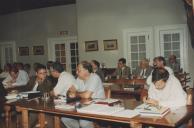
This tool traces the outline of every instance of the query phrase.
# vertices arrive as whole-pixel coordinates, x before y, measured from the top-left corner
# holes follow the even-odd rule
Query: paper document
[[[7,100],[16,99],[18,98],[18,94],[9,94],[6,96],[5,97]]]
[[[106,115],[110,115],[116,112],[118,112],[124,110],[124,108],[122,107],[113,107],[105,105],[99,104],[92,104],[88,105],[88,106],[77,109],[78,112],[85,113],[95,114]]]
[[[123,110],[112,114],[112,116],[121,117],[127,118],[131,118],[136,116],[140,114],[136,111],[134,110],[125,109],[127,110]]]
[[[57,104],[55,105],[55,109],[64,110],[71,110],[75,109],[75,106],[74,105],[70,105],[65,103],[60,103],[62,104]]]

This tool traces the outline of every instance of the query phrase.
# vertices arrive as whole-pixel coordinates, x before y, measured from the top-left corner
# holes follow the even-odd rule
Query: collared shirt
[[[64,72],[61,73],[58,79],[57,85],[55,86],[54,91],[55,94],[58,95],[60,94],[66,96],[67,92],[71,86],[75,86],[75,80],[74,76],[69,73],[64,71]]]
[[[26,71],[22,70],[19,70],[19,73],[15,83],[11,84],[14,86],[17,86],[26,85],[29,80],[29,77]],[[12,76],[11,78],[10,73],[7,78],[6,76],[6,78],[3,82],[2,81],[3,85],[9,85],[7,83],[11,81],[12,80]]]
[[[181,85],[179,81],[174,75],[170,75],[168,81],[167,79],[165,87],[161,90],[156,89],[154,83],[151,84],[149,90],[148,89],[148,94],[149,98],[155,99],[155,100],[159,101],[159,105],[164,106],[171,108],[175,108],[181,106],[185,106],[186,104],[186,96],[187,96]]]
[[[88,79],[85,81],[78,78],[76,80],[76,89],[81,92],[85,91],[89,91],[93,92],[92,97],[93,98],[105,98],[104,88],[103,87],[102,82],[100,78],[97,74],[93,73],[91,73]]]

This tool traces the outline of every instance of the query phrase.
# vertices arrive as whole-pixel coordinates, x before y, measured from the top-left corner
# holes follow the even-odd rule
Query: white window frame
[[[56,61],[55,54],[53,51],[55,51],[54,44],[56,44],[52,42],[54,42],[58,43],[59,42],[63,42],[67,45],[65,46],[70,45],[71,42],[78,42],[77,38],[76,36],[72,36],[70,37],[60,37],[52,38],[48,38],[47,45],[48,43],[48,60],[51,61]],[[71,57],[70,50],[69,48],[66,52],[66,68],[67,66],[66,71],[67,71],[71,73],[72,72],[71,67]]]
[[[156,54],[154,55],[158,56],[163,55],[163,54],[160,47],[160,31],[165,31],[169,30],[169,31],[173,30],[178,31],[182,31],[183,37],[182,41],[184,42],[180,45],[180,63],[181,67],[185,70],[184,71],[188,72],[188,49],[187,51],[188,47],[188,29],[186,24],[175,24],[177,25],[172,25],[156,26],[154,28],[155,32],[154,33],[155,37],[154,41],[155,39],[155,52]]]
[[[12,48],[13,52],[12,50],[13,56],[13,62],[16,62],[17,61],[16,56],[16,42],[14,41],[3,41],[5,42],[0,42],[0,47],[2,48],[7,45],[11,45],[12,47]],[[2,58],[2,56],[3,56],[5,55],[1,55],[3,53],[0,53],[1,56],[1,65],[2,67],[1,68],[3,69],[5,62],[5,58]]]
[[[124,54],[123,52],[125,59],[126,57],[126,61],[127,65],[131,66],[131,61],[130,63],[131,57],[128,57],[131,56],[131,55],[128,56],[128,52],[129,53],[131,49],[127,49],[131,46],[128,45],[128,35],[130,35],[131,36],[136,34],[137,33],[147,33],[145,34],[149,35],[149,39],[147,43],[146,41],[146,58],[150,59],[151,61],[154,56],[153,55],[155,54],[153,50],[151,54],[150,49],[153,49],[154,48],[153,43],[153,28],[151,27],[146,27],[144,28],[132,28],[123,30],[123,50]]]

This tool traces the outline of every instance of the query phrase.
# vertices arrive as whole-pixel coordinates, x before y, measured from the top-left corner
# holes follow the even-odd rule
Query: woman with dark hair
[[[186,104],[186,94],[182,88],[182,87],[178,79],[173,75],[169,75],[168,71],[166,69],[162,68],[155,68],[152,73],[152,83],[148,91],[148,99],[144,99],[144,102],[150,104],[157,106],[165,106],[171,108],[182,106],[185,106]]]
[[[105,81],[104,74],[104,73],[100,67],[100,63],[98,61],[94,60],[92,60],[91,63],[94,74],[95,72],[101,79],[103,83]]]

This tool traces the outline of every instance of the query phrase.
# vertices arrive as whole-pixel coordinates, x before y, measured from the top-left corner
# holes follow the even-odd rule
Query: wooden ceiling
[[[34,9],[48,7],[61,5],[74,4],[75,4],[76,0],[1,0],[0,3],[0,15],[12,13],[22,11]]]

